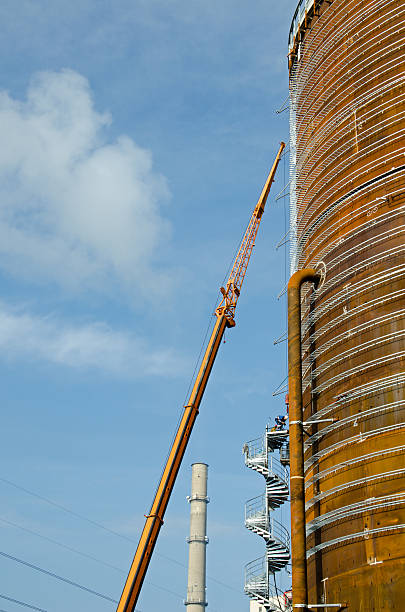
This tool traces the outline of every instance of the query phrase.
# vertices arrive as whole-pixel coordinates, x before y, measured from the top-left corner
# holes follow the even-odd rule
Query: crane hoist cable
[[[207,383],[226,327],[231,328],[235,326],[235,311],[267,199],[285,143],[281,142],[278,152],[242,240],[225,287],[220,288],[222,298],[215,311],[216,321],[206,348],[193,386],[188,400],[186,404],[163,471],[149,512],[145,517],[145,523],[116,612],[134,612],[139,595],[162,524],[171,493],[182,461]]]

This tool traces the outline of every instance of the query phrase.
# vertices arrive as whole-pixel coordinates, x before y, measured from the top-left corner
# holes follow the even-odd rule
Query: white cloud
[[[171,228],[160,212],[160,203],[169,197],[165,179],[153,170],[151,153],[139,147],[126,135],[111,143],[105,142],[105,129],[111,120],[108,114],[100,114],[94,108],[88,81],[81,75],[71,70],[58,71],[37,73],[30,83],[25,101],[14,100],[7,92],[0,92],[0,128],[3,144],[0,150],[0,266],[12,274],[51,280],[74,289],[118,284],[148,293],[165,284],[165,275],[159,274],[154,263],[154,255],[160,243],[168,238]]]
[[[34,316],[28,313],[14,310],[0,302],[0,355],[10,360],[22,359],[35,362],[46,362],[78,369],[98,369],[117,376],[129,378],[138,378],[149,375],[153,376],[174,377],[182,373],[185,367],[185,362],[175,350],[162,348],[151,348],[146,340],[125,332],[115,331],[104,323],[98,323],[76,326],[51,316],[44,317]]]

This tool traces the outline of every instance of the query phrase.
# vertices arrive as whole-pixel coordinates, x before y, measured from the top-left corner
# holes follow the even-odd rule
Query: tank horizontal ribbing
[[[351,608],[365,612],[403,609],[402,594],[405,590],[405,473],[403,454],[405,450],[404,369],[405,347],[404,317],[405,193],[405,3],[401,0],[340,0],[309,2],[301,1],[290,32],[291,151],[290,182],[291,225],[290,230],[292,270],[317,267],[327,274],[315,294],[305,287],[302,293],[302,350],[303,396],[308,435],[305,440],[305,475],[309,601],[314,602],[348,601]],[[323,418],[333,419],[325,423],[316,422]]]

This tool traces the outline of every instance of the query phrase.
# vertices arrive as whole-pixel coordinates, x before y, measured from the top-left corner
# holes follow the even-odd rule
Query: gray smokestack
[[[192,479],[191,496],[187,498],[190,504],[190,535],[187,540],[189,544],[189,556],[188,575],[187,598],[184,603],[187,607],[187,612],[203,612],[207,605],[206,598],[206,547],[208,540],[206,533],[207,511],[207,504],[210,500],[207,496],[207,480],[208,466],[203,463],[196,463],[192,465]]]

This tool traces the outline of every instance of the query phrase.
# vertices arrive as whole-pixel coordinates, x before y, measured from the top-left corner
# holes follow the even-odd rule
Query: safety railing
[[[311,327],[325,315],[335,308],[339,308],[342,302],[352,297],[363,295],[368,292],[372,292],[388,283],[400,282],[405,271],[405,267],[402,263],[386,269],[384,272],[379,272],[376,274],[371,274],[367,279],[363,279],[359,282],[355,283],[354,282],[333,294],[331,298],[324,300],[321,305],[317,306],[316,310],[310,314],[309,307],[302,308],[302,314],[305,319],[304,325],[302,327],[302,334],[305,335],[309,327]],[[363,302],[368,304],[368,300]]]
[[[265,439],[262,435],[261,437],[251,440],[245,443],[243,447],[243,451],[245,454],[245,464],[249,461],[262,460],[267,457],[266,449],[265,444]]]
[[[253,597],[264,604],[267,612],[283,612],[291,609],[286,597],[269,582],[269,575],[267,569],[267,562],[266,555],[250,562],[245,566],[244,587],[245,593]]]
[[[288,41],[289,47],[289,51],[291,51],[293,40],[297,32],[299,27],[305,19],[305,15],[307,11],[314,7],[314,0],[300,0],[294,14],[290,28]]]
[[[332,488],[316,495],[307,502],[305,506],[306,510],[308,510],[320,501],[325,500],[326,498],[340,494],[346,493],[355,489],[366,487],[372,484],[386,480],[391,480],[401,478],[405,475],[405,468],[400,468],[400,469],[379,473],[359,479],[347,482],[338,486]]]
[[[372,453],[369,453],[349,459],[339,463],[335,463],[330,467],[324,470],[317,472],[310,478],[306,480],[305,487],[307,489],[315,483],[320,481],[322,478],[336,474],[358,465],[389,457],[396,455],[402,456],[405,452],[405,445],[398,445],[400,446],[386,448]]]
[[[269,457],[266,451],[266,441],[265,437],[261,437],[245,444],[243,448],[245,455],[245,463],[249,468],[258,465],[265,468],[266,477],[276,477],[284,483],[288,485],[289,481],[289,473],[287,468],[277,459],[270,454]],[[281,448],[286,448],[286,444],[285,439],[288,432],[285,430],[281,430],[282,437],[281,442],[283,445],[280,449],[280,458],[281,456]]]
[[[266,496],[267,495],[263,494],[249,500],[245,504],[245,524],[248,526],[256,526],[261,528],[267,531],[268,525],[268,509],[266,501]]]
[[[249,594],[250,593],[258,594],[265,599],[268,599],[269,593],[269,589],[267,571],[267,560],[265,555],[248,563],[245,567],[245,575],[244,582],[245,592]]]
[[[312,455],[309,459],[304,462],[304,467],[305,473],[309,469],[316,463],[326,457],[334,454],[344,447],[346,449],[351,445],[363,443],[366,439],[379,436],[380,437],[393,432],[397,432],[402,429],[405,429],[405,422],[380,427],[373,430],[369,430],[366,432],[361,432],[353,436],[344,439],[331,445]]]
[[[276,458],[270,455],[268,458],[268,468],[269,476],[276,476],[284,483],[288,485],[289,481],[289,474],[288,469],[281,464]],[[284,446],[280,448],[280,458],[282,449],[285,449],[285,442]]]
[[[288,531],[280,522],[273,518],[269,518],[269,532],[273,540],[281,543],[288,551],[290,547],[290,536]]]
[[[245,525],[249,528],[257,528],[267,533],[267,538],[274,540],[281,544],[289,550],[290,538],[288,530],[278,521],[271,516],[268,507],[266,494],[263,494],[247,501],[245,505]]]
[[[357,515],[373,512],[377,512],[393,506],[404,506],[405,502],[405,493],[402,492],[380,497],[373,497],[345,506],[341,506],[314,519],[306,524],[306,531],[308,535],[320,528],[339,521],[346,521]]]
[[[299,261],[304,268],[310,262],[314,262],[316,258],[323,260],[328,256],[329,251],[350,238],[353,232],[352,223],[357,219],[358,227],[358,233],[377,222],[383,224],[394,215],[404,214],[400,206],[395,210],[390,209],[384,213],[376,214],[376,209],[385,203],[388,199],[384,194],[384,189],[390,190],[390,197],[398,196],[402,194],[401,190],[394,187],[404,173],[402,170],[388,175],[385,173],[369,182],[349,192],[331,203],[329,207],[325,209],[322,201],[322,211],[305,229],[300,235],[296,248],[300,255]],[[362,203],[364,196],[368,196],[366,202]],[[318,249],[321,244],[325,245],[323,249]],[[349,203],[351,208],[347,210]]]
[[[266,442],[268,451],[271,452],[275,450],[280,449],[283,444],[288,440],[289,433],[288,429],[278,430],[268,425],[266,428]]]
[[[247,501],[245,505],[245,526],[250,530],[264,539],[266,544],[266,555],[247,564],[245,568],[245,592],[250,598],[259,602],[267,612],[276,612],[289,609],[283,594],[279,594],[269,586],[269,580],[272,575],[286,566],[290,559],[290,539],[288,530],[278,521],[273,518],[274,511],[287,501],[289,493],[289,472],[286,466],[287,460],[285,466],[273,456],[274,451],[284,449],[285,453],[288,443],[288,430],[278,430],[268,425],[263,436],[247,442],[243,448],[246,466],[261,474],[265,480],[266,484],[264,493]]]

